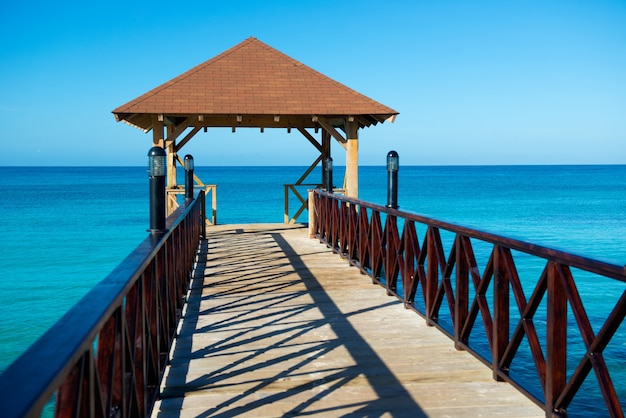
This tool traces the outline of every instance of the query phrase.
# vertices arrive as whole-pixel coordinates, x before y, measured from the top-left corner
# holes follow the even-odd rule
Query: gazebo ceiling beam
[[[334,128],[336,132],[345,132],[344,127],[346,120],[351,119],[358,124],[359,128],[367,127],[386,121],[386,115],[358,115],[354,116],[342,115],[319,116],[303,115],[251,114],[188,114],[183,115],[169,114],[157,115],[163,118],[163,122],[176,130],[183,126],[187,127],[198,126],[205,128],[213,127],[236,128],[294,128],[312,128],[323,127],[319,120]],[[150,120],[150,114],[141,116],[135,115],[123,120],[134,126],[144,125],[143,118]],[[146,132],[150,129],[146,128]]]
[[[197,134],[197,133],[203,128],[198,126],[194,126],[192,130],[176,145],[176,152],[177,152]]]
[[[297,129],[298,129],[307,140],[317,148],[320,153],[323,153],[323,149],[321,144],[307,131],[303,128],[298,127]]]
[[[356,118],[358,122],[360,127],[363,127],[373,125],[375,125],[380,122],[376,119],[368,115],[361,115]]]
[[[297,115],[283,115],[279,116],[269,115],[234,115],[203,115],[201,120],[194,120],[193,126],[209,127],[238,128],[313,128],[319,125],[312,122],[310,117],[304,117]]]
[[[318,118],[318,122],[325,131],[326,131],[341,144],[344,149],[346,148],[347,140],[347,139],[338,132],[327,120],[323,118]]]
[[[295,184],[298,185],[303,183],[303,182],[315,168],[322,160],[324,156],[320,154],[316,159],[305,172],[296,182]]]
[[[316,129],[321,128],[328,132],[343,146],[345,142],[345,125],[351,116],[346,115],[315,116],[307,115],[281,115],[267,114],[263,115],[245,114],[205,114],[145,114],[125,115],[127,118],[121,120],[148,132],[152,129],[152,118],[157,119],[160,115],[163,119],[163,123],[170,121],[176,122],[175,126],[170,125],[170,132],[167,138],[168,142],[175,140],[183,133],[185,129],[194,127],[206,129],[211,128],[280,128],[289,130],[294,129]],[[388,115],[362,115],[352,116],[354,122],[361,128],[368,127],[388,120]]]
[[[175,123],[173,130],[167,135],[166,142],[175,142],[178,137],[193,123],[193,118],[190,116],[188,116],[182,120],[176,124]],[[171,118],[165,117],[163,119],[164,121],[168,119],[172,120]]]

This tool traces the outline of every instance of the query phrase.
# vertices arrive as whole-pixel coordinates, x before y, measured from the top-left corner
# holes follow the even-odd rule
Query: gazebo
[[[398,112],[371,99],[331,79],[252,37],[112,111],[116,120],[125,122],[146,132],[152,131],[153,145],[163,147],[168,153],[168,188],[176,188],[176,164],[182,162],[177,153],[199,132],[211,128],[251,128],[261,129],[279,128],[298,131],[319,151],[319,155],[299,181],[303,179],[321,162],[330,157],[332,137],[346,150],[345,194],[358,198],[358,130],[389,120],[393,122]],[[322,131],[318,141],[315,136]]]

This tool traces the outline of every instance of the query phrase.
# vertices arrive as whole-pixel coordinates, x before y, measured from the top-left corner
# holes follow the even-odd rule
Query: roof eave
[[[398,113],[339,115],[261,115],[255,114],[251,115],[241,114],[168,114],[146,113],[119,113],[113,112],[117,122],[122,122],[146,132],[152,130],[152,122],[155,116],[162,116],[171,120],[191,120],[189,127],[235,128],[239,127],[244,128],[319,128],[318,118],[324,118],[330,120],[334,126],[342,126],[346,119],[357,120],[360,129],[388,121],[393,124]]]

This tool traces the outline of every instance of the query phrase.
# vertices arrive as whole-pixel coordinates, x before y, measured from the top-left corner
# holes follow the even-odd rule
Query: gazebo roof
[[[113,110],[116,120],[123,121],[146,131],[151,130],[154,116],[165,117],[176,123],[192,120],[195,126],[216,127],[265,127],[310,128],[317,127],[318,117],[335,126],[341,126],[347,118],[351,118],[362,127],[369,126],[396,116],[398,112],[371,99],[333,80],[254,38],[249,38],[237,45],[125,104]]]

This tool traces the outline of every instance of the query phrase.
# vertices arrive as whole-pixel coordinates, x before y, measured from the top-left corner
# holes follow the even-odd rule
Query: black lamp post
[[[397,196],[398,192],[398,181],[399,159],[398,153],[395,151],[390,151],[387,155],[388,186],[387,199],[387,207],[394,208],[394,209],[398,208]]]
[[[194,193],[194,178],[193,180],[194,172],[194,160],[191,155],[187,154],[184,158],[185,180],[185,200],[191,200],[195,197],[193,195]]]
[[[165,184],[167,167],[166,154],[163,148],[155,146],[151,148],[148,154],[149,160],[149,165],[148,169],[150,188],[150,227],[149,232],[154,233],[158,233],[166,231],[165,224]]]
[[[324,168],[326,173],[325,180],[326,178],[326,183],[325,187],[327,192],[332,193],[333,191],[333,179],[332,175],[333,167],[333,161],[331,157],[329,157],[325,159],[324,164]]]

